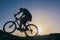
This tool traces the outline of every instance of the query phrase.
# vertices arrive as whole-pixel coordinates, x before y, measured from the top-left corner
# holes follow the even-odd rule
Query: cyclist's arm
[[[17,15],[21,13],[21,12],[16,13],[18,14],[14,14]]]

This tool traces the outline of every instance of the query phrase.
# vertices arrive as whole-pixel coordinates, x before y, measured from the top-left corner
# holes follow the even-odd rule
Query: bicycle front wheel
[[[38,30],[37,26],[33,24],[29,24],[28,26],[27,24],[28,29],[29,30],[25,31],[26,36],[30,37],[37,36],[38,32]]]
[[[3,31],[9,33],[13,33],[16,29],[16,23],[12,21],[9,21],[5,23],[3,27]]]

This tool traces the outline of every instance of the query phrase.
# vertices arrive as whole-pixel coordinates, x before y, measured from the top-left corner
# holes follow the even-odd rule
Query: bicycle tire
[[[36,31],[35,35],[31,36],[27,34],[27,31],[25,31],[25,35],[28,37],[32,37],[37,36],[38,32],[38,29],[36,25],[32,24],[28,24],[27,27],[30,26],[30,27],[33,26],[36,28]]]
[[[13,33],[16,29],[16,23],[13,21],[9,21],[5,23],[3,27],[3,31],[7,33]],[[7,32],[5,29],[5,28],[8,23],[13,23],[15,26],[14,30],[10,32]]]

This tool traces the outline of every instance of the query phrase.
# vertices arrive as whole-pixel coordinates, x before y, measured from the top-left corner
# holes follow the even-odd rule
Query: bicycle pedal
[[[19,28],[17,28],[17,30],[22,30]]]
[[[10,29],[12,26],[9,26]]]

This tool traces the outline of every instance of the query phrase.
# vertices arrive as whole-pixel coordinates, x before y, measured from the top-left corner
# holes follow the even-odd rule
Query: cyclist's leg
[[[28,22],[27,18],[24,18],[23,25],[24,25],[26,30],[28,30],[28,27],[26,26],[27,20]]]
[[[20,26],[22,27],[23,24],[25,27],[25,29],[28,29],[26,25],[27,19],[28,18],[24,17],[20,20]]]
[[[19,29],[20,28],[22,27],[22,21],[20,21]]]
[[[23,25],[25,26],[25,30],[28,30],[28,27],[26,25],[26,21]]]
[[[25,22],[25,17],[23,17],[22,19],[21,17],[20,24],[20,28],[22,28],[22,26]]]
[[[22,28],[22,18],[20,21],[20,24],[18,28],[16,29],[21,30]]]

